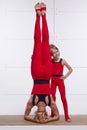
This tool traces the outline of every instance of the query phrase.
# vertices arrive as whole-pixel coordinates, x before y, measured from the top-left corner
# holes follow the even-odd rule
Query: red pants
[[[68,106],[66,96],[65,88],[64,81],[62,80],[58,77],[53,77],[51,83],[51,91],[54,101],[56,101],[56,92],[57,86],[58,86],[61,98],[63,105],[65,117],[65,119],[68,119],[69,118],[68,113]]]
[[[49,41],[49,37],[48,28],[46,20],[46,15],[42,16],[42,31],[41,33],[40,24],[40,16],[36,16],[35,30],[34,35],[34,46],[32,59],[31,66],[31,73],[33,80],[40,80],[38,79],[50,80],[50,79],[52,75],[52,62],[50,52]],[[32,91],[32,94],[49,94],[51,93],[50,86],[49,84],[34,84]]]

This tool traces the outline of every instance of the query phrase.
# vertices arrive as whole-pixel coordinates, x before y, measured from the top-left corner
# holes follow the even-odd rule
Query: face
[[[59,59],[60,54],[59,50],[55,49],[51,49],[52,55],[54,60],[58,60],[58,57]]]
[[[38,111],[45,111],[45,108],[46,106],[44,102],[39,102],[38,105]]]

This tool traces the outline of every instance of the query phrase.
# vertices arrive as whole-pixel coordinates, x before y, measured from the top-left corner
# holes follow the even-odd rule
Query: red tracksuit
[[[49,35],[48,28],[46,20],[46,15],[42,16],[42,30],[41,32],[40,23],[40,16],[36,15],[35,31],[34,32],[34,46],[32,58],[31,67],[31,74],[34,81],[37,81],[35,82],[34,83],[32,91],[32,94],[49,94],[51,93],[50,84],[48,82],[50,79],[52,75],[52,62],[50,53],[49,40]],[[39,84],[38,82],[39,80]]]
[[[51,91],[54,101],[56,101],[56,90],[57,86],[58,86],[60,94],[64,109],[65,117],[66,121],[69,117],[68,114],[68,106],[66,98],[66,94],[65,89],[64,80],[60,79],[60,76],[64,75],[63,74],[63,68],[64,68],[61,62],[62,62],[62,60],[61,58],[59,62],[54,62],[53,60],[53,66],[52,70],[53,68],[52,74],[51,87]]]

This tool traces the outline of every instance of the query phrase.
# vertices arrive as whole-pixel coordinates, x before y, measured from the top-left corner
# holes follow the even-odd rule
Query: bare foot
[[[71,118],[66,119],[67,122],[71,122],[72,121]]]
[[[41,14],[41,5],[42,4],[38,3],[35,5],[35,9],[38,16],[42,15]]]
[[[41,12],[42,16],[46,14],[46,6],[42,1],[41,6]]]

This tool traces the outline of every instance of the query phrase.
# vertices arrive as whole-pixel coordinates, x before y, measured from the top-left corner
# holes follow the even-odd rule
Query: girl
[[[61,58],[60,57],[60,52],[59,50],[55,45],[51,44],[50,47],[51,54],[53,59],[52,60],[53,65],[52,72],[51,88],[51,93],[53,97],[54,101],[56,101],[56,91],[57,85],[60,93],[60,94],[63,105],[65,116],[65,120],[69,122],[71,121],[71,120],[68,114],[68,106],[66,96],[66,94],[64,80],[71,74],[73,70],[71,66],[67,63],[67,61]],[[64,67],[65,67],[69,70],[68,71],[64,76],[63,73]],[[52,115],[53,117],[53,114]]]

